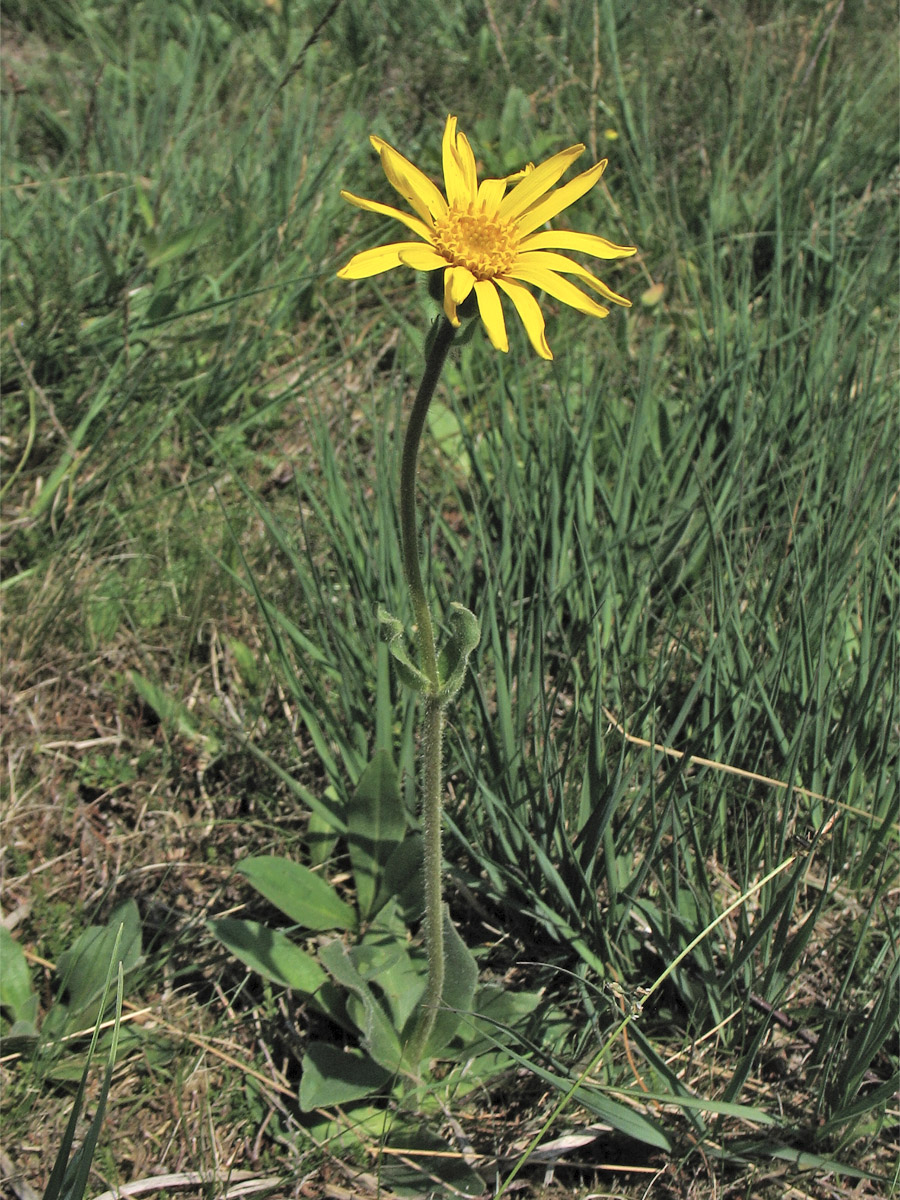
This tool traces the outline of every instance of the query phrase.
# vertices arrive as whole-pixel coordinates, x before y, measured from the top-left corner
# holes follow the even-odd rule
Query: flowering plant
[[[574,251],[610,261],[635,254],[635,247],[620,246],[596,234],[543,228],[548,222],[596,186],[608,162],[603,160],[554,191],[554,187],[585,147],[578,144],[508,177],[478,181],[475,155],[452,114],[443,129],[442,158],[445,195],[423,172],[379,137],[371,138],[389,182],[414,212],[409,212],[343,190],[342,196],[356,207],[395,218],[420,239],[373,247],[357,254],[337,273],[345,280],[365,279],[403,265],[435,275],[444,310],[427,348],[425,372],[411,411],[404,444],[400,484],[401,539],[404,571],[415,615],[418,661],[414,663],[404,648],[401,621],[382,611],[381,622],[402,678],[423,696],[424,715],[422,732],[425,918],[424,927],[429,973],[417,1020],[403,1050],[407,1066],[417,1072],[426,1058],[439,1010],[445,1001],[445,931],[450,917],[443,912],[441,881],[441,788],[442,742],[445,707],[462,685],[468,658],[481,637],[476,616],[458,604],[451,605],[449,642],[439,657],[419,563],[415,492],[418,449],[429,405],[447,354],[463,318],[478,313],[494,348],[506,353],[510,349],[500,293],[512,301],[535,351],[544,359],[552,359],[541,308],[526,283],[587,315],[604,318],[611,310],[588,292],[623,307],[631,304],[581,264],[559,251]],[[565,276],[572,276],[589,290],[585,291]]]

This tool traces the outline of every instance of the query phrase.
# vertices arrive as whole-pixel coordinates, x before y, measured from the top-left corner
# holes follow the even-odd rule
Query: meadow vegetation
[[[115,1007],[99,997],[115,927],[124,924],[123,1001],[114,1070],[85,1194],[171,1174],[179,1196],[226,1196],[234,1186],[280,1196],[886,1197],[898,1191],[898,533],[896,12],[878,0],[718,0],[694,5],[604,0],[336,0],[328,5],[288,0],[8,0],[3,9],[2,194],[3,816],[2,1163],[19,1198],[46,1188],[98,1020]],[[212,932],[230,918],[291,927],[236,867],[267,855],[313,867],[356,912],[360,875],[341,826],[368,763],[393,761],[403,829],[417,823],[414,700],[397,682],[376,624],[379,603],[404,613],[395,500],[402,429],[434,307],[412,272],[344,284],[336,269],[379,236],[380,219],[343,204],[339,189],[395,202],[367,138],[375,132],[435,176],[447,113],[457,114],[487,175],[503,175],[579,141],[610,166],[570,221],[640,251],[602,275],[634,305],[597,322],[542,299],[554,362],[539,361],[511,319],[509,355],[494,352],[481,330],[451,358],[431,412],[421,455],[431,586],[444,613],[455,600],[479,612],[483,634],[447,732],[446,895],[456,927],[498,1000],[494,1025],[477,1029],[483,1074],[446,1062],[420,1090],[310,1109],[298,1101],[309,1039],[356,1051],[351,1034],[296,992],[250,969]],[[103,1029],[75,1146],[87,1129],[111,1033]],[[334,935],[292,933],[313,949]],[[398,927],[417,934],[414,903]]]

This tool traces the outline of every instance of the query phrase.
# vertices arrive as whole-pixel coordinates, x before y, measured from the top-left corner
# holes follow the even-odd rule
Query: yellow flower
[[[441,147],[446,198],[422,172],[379,137],[370,137],[389,182],[417,215],[343,191],[343,198],[361,209],[389,216],[401,222],[422,240],[399,242],[366,250],[354,256],[337,274],[344,279],[364,279],[403,265],[425,272],[444,270],[444,312],[453,325],[459,325],[458,307],[474,292],[480,315],[494,348],[508,352],[508,340],[499,291],[511,300],[537,353],[548,360],[553,357],[546,340],[544,319],[536,299],[523,284],[533,285],[563,303],[592,316],[605,317],[610,311],[562,276],[570,274],[607,301],[627,307],[631,304],[581,265],[557,250],[576,251],[606,260],[633,256],[636,248],[620,246],[594,234],[540,228],[590,190],[601,178],[607,159],[551,192],[567,168],[586,148],[580,144],[561,151],[543,163],[508,178],[477,180],[475,156],[465,135],[457,130],[457,117],[448,116]]]

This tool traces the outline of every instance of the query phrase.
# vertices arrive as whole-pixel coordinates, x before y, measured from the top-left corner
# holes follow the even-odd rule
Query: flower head
[[[624,306],[631,304],[581,265],[558,251],[575,251],[603,259],[617,259],[634,255],[635,247],[619,246],[595,234],[540,228],[596,185],[607,163],[605,159],[561,187],[552,190],[567,168],[586,148],[580,144],[561,151],[543,163],[509,177],[478,181],[474,154],[465,135],[457,130],[457,117],[448,116],[441,147],[446,198],[427,176],[379,137],[370,137],[389,182],[417,215],[343,191],[342,197],[359,208],[396,218],[422,240],[391,243],[356,254],[337,274],[344,279],[364,279],[403,265],[425,272],[443,270],[443,308],[452,324],[459,325],[458,307],[474,292],[478,310],[494,348],[508,352],[508,339],[499,292],[505,293],[512,302],[537,353],[548,360],[553,357],[546,340],[543,314],[534,296],[523,284],[533,285],[558,300],[592,316],[605,317],[611,311],[563,276],[571,275],[607,301]]]

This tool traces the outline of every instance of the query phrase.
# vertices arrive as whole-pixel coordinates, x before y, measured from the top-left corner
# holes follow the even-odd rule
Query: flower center
[[[435,224],[434,246],[451,264],[468,268],[477,279],[484,280],[503,274],[511,268],[516,258],[518,243],[517,231],[513,224],[499,220],[493,215],[469,205],[464,209],[451,207],[446,216]]]

